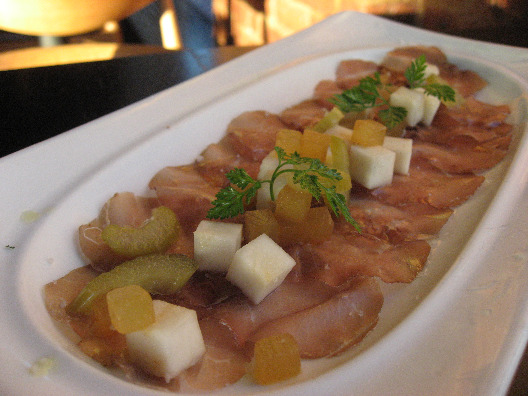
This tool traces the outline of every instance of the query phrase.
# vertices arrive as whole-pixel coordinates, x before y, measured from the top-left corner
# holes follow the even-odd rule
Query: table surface
[[[222,47],[218,48],[177,51],[156,54],[140,55],[104,61],[0,72],[0,112],[1,116],[0,141],[0,158],[103,116],[198,75],[249,51],[252,47]],[[528,355],[526,351],[508,395],[524,395],[528,390]]]

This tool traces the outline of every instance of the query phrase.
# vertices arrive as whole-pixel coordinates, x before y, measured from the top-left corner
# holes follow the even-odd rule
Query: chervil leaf
[[[424,86],[425,91],[428,95],[437,96],[440,100],[444,101],[448,101],[455,102],[455,93],[454,89],[447,85],[440,84],[436,83],[432,83]]]
[[[423,85],[425,75],[425,71],[427,67],[426,63],[426,59],[424,55],[420,55],[419,57],[414,60],[410,66],[406,69],[404,73],[409,85],[411,89],[419,87]]]
[[[405,108],[397,106],[391,106],[386,109],[380,110],[378,115],[382,121],[388,128],[392,128],[401,122],[405,118],[407,114],[407,110]]]
[[[207,218],[223,219],[233,217],[244,213],[244,206],[248,204],[264,183],[268,183],[272,200],[274,200],[273,186],[278,176],[284,173],[293,173],[292,180],[310,193],[319,201],[324,193],[327,203],[336,215],[343,214],[346,220],[350,222],[358,229],[357,223],[352,218],[346,205],[346,200],[343,195],[337,193],[334,186],[327,188],[319,180],[323,178],[335,181],[339,181],[343,178],[337,170],[329,168],[320,160],[307,157],[301,157],[298,153],[286,154],[282,148],[274,147],[280,162],[269,180],[254,180],[244,169],[236,168],[225,174],[232,185],[222,189],[216,194],[216,199],[212,203],[213,207],[208,211]],[[293,165],[293,167],[284,167],[287,165]]]

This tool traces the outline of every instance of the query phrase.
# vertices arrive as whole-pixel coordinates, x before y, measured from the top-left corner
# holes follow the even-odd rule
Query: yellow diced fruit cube
[[[301,372],[301,364],[299,348],[297,343],[293,336],[289,334],[279,334],[263,338],[256,342],[254,348],[254,355],[252,365],[252,375],[256,383],[263,385],[267,385],[286,380],[295,376]]]
[[[336,181],[337,180],[332,180],[325,178],[321,178],[320,182],[326,187],[336,186],[336,192],[347,196],[352,187],[352,183],[351,178],[349,171],[345,171],[341,169],[337,169],[343,179]]]
[[[300,154],[302,157],[306,157],[318,159],[323,162],[325,161],[328,148],[330,144],[330,135],[324,134],[308,129],[306,129],[302,135],[301,144],[301,150]]]
[[[296,222],[302,222],[306,217],[310,208],[312,199],[312,195],[306,190],[301,189],[291,185],[292,184],[287,184],[279,193],[276,200],[275,215],[279,218],[287,221]]]
[[[291,154],[295,152],[300,152],[301,148],[301,142],[302,134],[300,131],[287,129],[282,129],[277,132],[275,146],[282,148],[287,154]]]
[[[90,313],[90,317],[91,321],[89,330],[92,335],[99,337],[106,337],[112,335],[116,331],[112,329],[110,315],[109,316],[108,305],[106,299],[106,295],[102,295],[94,300]]]
[[[304,221],[297,223],[279,220],[280,232],[280,246],[286,246],[300,242],[315,243],[322,242],[330,236],[333,232],[334,224],[331,214],[326,206],[322,206],[320,207],[310,208]]]
[[[273,213],[270,209],[263,209],[261,210],[246,211],[244,217],[244,236],[246,243],[252,241],[264,233],[277,243],[279,240],[279,224]]]
[[[126,334],[143,329],[154,323],[155,319],[152,299],[149,293],[141,287],[136,285],[131,285],[115,289],[107,293],[106,298],[110,317],[112,325],[119,333]]]
[[[330,156],[327,155],[326,163],[330,168],[339,169],[349,169],[349,156],[348,152],[349,150],[348,146],[342,138],[332,135],[330,142]]]
[[[386,132],[386,126],[376,121],[372,120],[357,120],[354,125],[354,132],[351,138],[351,143],[357,145],[366,147],[367,146],[375,146],[382,145],[383,143]]]

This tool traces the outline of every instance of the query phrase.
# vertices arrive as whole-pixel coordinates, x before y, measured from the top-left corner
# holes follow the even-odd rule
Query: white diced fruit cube
[[[383,147],[384,147],[392,151],[396,154],[394,166],[394,173],[402,174],[404,175],[408,174],[409,170],[412,153],[412,139],[394,137],[386,136],[384,140]]]
[[[159,300],[154,300],[155,322],[145,329],[127,334],[126,339],[130,357],[136,364],[149,373],[164,379],[168,382],[182,371],[198,362],[205,352],[205,346],[195,311]]]
[[[217,222],[202,220],[194,233],[194,258],[197,262],[200,270],[205,270],[221,272],[227,271],[236,251],[240,248],[242,239],[242,225],[240,224]]]
[[[340,125],[335,125],[325,131],[325,134],[336,136],[340,138],[349,146],[352,137],[353,131],[352,129],[344,127]]]
[[[272,151],[264,158],[261,164],[258,176],[258,180],[267,180],[271,179],[273,173],[278,166],[279,162],[275,151]],[[266,184],[264,188],[260,188],[257,192],[256,200],[256,209],[268,209],[272,208],[272,201],[269,186]],[[276,199],[279,193],[286,184],[290,181],[291,177],[289,173],[279,175],[275,180],[274,185],[274,198]],[[282,169],[290,169],[294,166],[286,165]]]
[[[369,189],[376,188],[391,183],[393,175],[396,154],[392,151],[380,146],[361,147],[363,146],[352,145],[350,148],[350,175],[352,180],[357,182]]]
[[[404,107],[407,111],[406,121],[409,126],[415,126],[422,120],[424,112],[424,96],[421,92],[404,87],[400,87],[390,95],[390,106]]]
[[[431,64],[425,63],[426,67],[424,71],[424,79],[427,79],[429,76],[434,75],[438,76],[440,73],[438,66]]]
[[[240,288],[243,292],[253,303],[258,304],[271,292],[282,283],[283,280],[295,265],[295,260],[270,238],[266,234],[262,234],[238,250],[228,271],[226,277],[228,280]]]
[[[426,94],[424,88],[418,88],[415,90],[421,92],[424,96],[424,113],[421,121],[426,125],[429,126],[431,125],[434,118],[439,107],[441,102],[440,99],[434,96]]]

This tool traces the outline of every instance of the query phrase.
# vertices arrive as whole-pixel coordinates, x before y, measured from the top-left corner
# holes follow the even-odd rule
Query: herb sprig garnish
[[[353,112],[360,112],[374,107],[387,106],[378,112],[379,119],[390,129],[403,121],[407,114],[407,110],[399,106],[391,106],[387,98],[390,97],[389,84],[385,84],[381,81],[380,74],[376,72],[374,76],[369,76],[359,80],[359,84],[352,88],[344,91],[340,94],[335,95],[329,100],[334,104],[344,113]],[[447,85],[436,83],[428,83],[425,78],[425,72],[427,67],[425,55],[421,55],[413,61],[411,65],[404,72],[408,85],[411,89],[418,88],[423,88],[426,94],[434,96],[444,101],[455,101],[455,91]]]
[[[447,85],[443,84],[426,82],[425,73],[427,67],[425,55],[421,55],[413,61],[413,63],[406,69],[405,74],[408,84],[411,89],[418,88],[423,88],[427,94],[439,98],[440,100],[454,102],[455,100],[455,93],[454,89]]]
[[[269,180],[254,180],[244,169],[235,168],[226,174],[231,185],[220,190],[216,195],[216,200],[212,202],[213,207],[208,212],[207,217],[211,219],[225,219],[244,213],[244,205],[248,205],[263,185],[267,183],[269,186],[271,199],[275,201],[274,183],[281,174],[292,173],[292,181],[311,193],[314,198],[319,201],[324,194],[327,204],[336,216],[341,215],[360,232],[359,224],[351,217],[344,195],[336,192],[335,184],[329,187],[322,183],[320,177],[334,181],[338,181],[343,178],[338,171],[330,168],[317,159],[305,157],[301,157],[298,153],[288,154],[280,147],[274,147],[278,157],[278,165]]]

